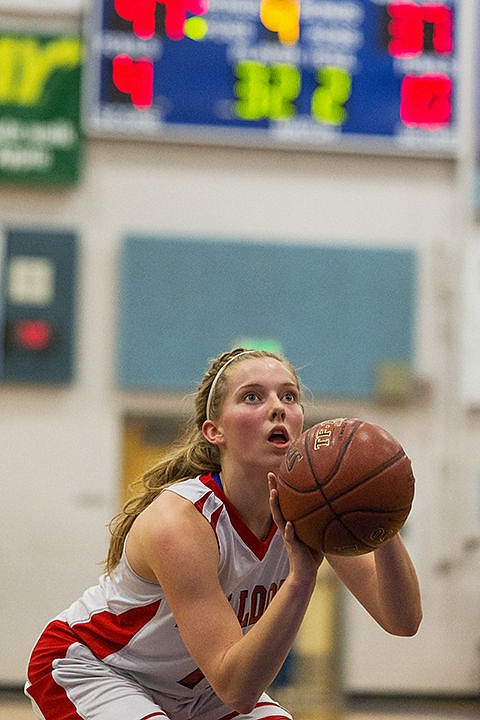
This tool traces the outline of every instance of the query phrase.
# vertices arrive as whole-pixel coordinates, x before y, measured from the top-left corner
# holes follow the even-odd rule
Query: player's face
[[[246,359],[232,365],[228,371],[226,392],[217,425],[220,432],[220,446],[223,455],[229,453],[232,459],[243,465],[258,466],[274,471],[278,468],[290,442],[301,433],[303,425],[303,410],[300,404],[298,383],[287,365],[272,357]]]

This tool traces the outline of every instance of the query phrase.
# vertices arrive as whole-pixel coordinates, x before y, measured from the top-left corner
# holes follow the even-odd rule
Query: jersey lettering
[[[272,582],[268,589],[262,585],[257,585],[250,591],[247,589],[241,590],[239,594],[237,617],[242,628],[254,625],[261,617],[283,583],[284,578],[278,583]],[[232,596],[228,597],[230,603],[232,600]]]
[[[194,671],[177,682],[181,685],[189,689],[192,689],[205,677],[203,673],[200,668],[196,668]]]

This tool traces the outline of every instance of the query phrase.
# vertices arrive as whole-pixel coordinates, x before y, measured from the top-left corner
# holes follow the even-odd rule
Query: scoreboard
[[[86,125],[91,133],[179,141],[293,148],[297,147],[387,153],[455,155],[458,137],[456,24],[458,0],[105,0],[93,4],[89,30],[90,54],[86,83]]]

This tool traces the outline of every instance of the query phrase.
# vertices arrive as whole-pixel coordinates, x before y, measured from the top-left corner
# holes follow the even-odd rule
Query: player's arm
[[[356,557],[348,557],[328,555],[327,560],[341,580],[384,630],[392,634],[402,636],[413,636],[417,631],[422,619],[422,610],[420,592],[417,576],[411,559],[398,533],[394,538],[370,553]]]
[[[208,523],[189,502],[169,491],[163,493],[136,521],[132,531],[132,552],[138,556],[139,548],[143,560],[153,572],[164,590],[187,649],[223,702],[241,713],[247,713],[254,707],[260,695],[273,680],[281,667],[294,639],[314,588],[316,568],[312,566],[301,571],[301,563],[297,563],[297,571],[290,573],[263,615],[245,635],[233,610],[225,597],[218,580],[218,548],[215,534]]]

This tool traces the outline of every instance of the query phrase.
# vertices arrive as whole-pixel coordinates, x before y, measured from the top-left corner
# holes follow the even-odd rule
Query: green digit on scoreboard
[[[235,84],[234,88],[235,94],[238,99],[234,104],[235,112],[238,117],[247,120],[259,120],[268,116],[270,101],[270,89],[269,85],[270,71],[267,65],[253,61],[242,61],[237,64],[235,68],[235,73],[238,80]]]
[[[317,75],[317,80],[320,86],[312,93],[311,104],[312,115],[319,123],[334,125],[340,125],[344,123],[347,115],[344,104],[349,98],[351,94],[351,76],[347,71],[337,67],[327,66],[318,70]]]
[[[294,102],[297,98],[301,89],[301,74],[299,70],[296,66],[287,64],[274,64],[271,69],[270,119],[275,120],[285,120],[295,115],[296,109]]]
[[[287,120],[296,114],[296,108],[294,102],[300,93],[301,85],[301,75],[299,70],[296,66],[288,64],[279,64],[267,65],[254,61],[245,60],[238,63],[235,67],[235,73],[238,80],[235,84],[234,90],[237,100],[233,103],[236,116],[246,120],[255,120],[268,119],[276,121]]]

